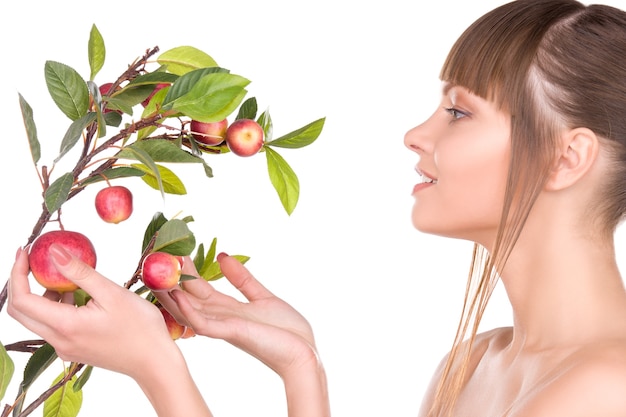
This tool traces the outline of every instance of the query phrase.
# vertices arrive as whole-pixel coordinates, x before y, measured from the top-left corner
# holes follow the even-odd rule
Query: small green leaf
[[[163,199],[164,197],[164,193],[163,186],[159,170],[155,162],[149,153],[142,149],[137,147],[128,146],[122,149],[117,155],[118,158],[134,159],[137,160],[150,168],[157,181],[158,188],[161,192]]]
[[[35,351],[28,361],[24,369],[24,377],[21,386],[24,390],[28,389],[37,378],[58,358],[53,347],[50,344],[46,343]]]
[[[83,116],[87,113],[89,105],[89,94],[86,82],[82,78],[74,69],[64,64],[48,60],[45,64],[45,78],[48,90],[53,100],[57,106],[66,116],[72,120],[76,120]]]
[[[73,174],[70,172],[61,176],[51,184],[46,191],[44,197],[46,206],[49,212],[53,213],[59,209],[66,201],[74,181]]]
[[[240,107],[237,115],[235,120],[243,119],[247,119],[254,120],[258,111],[256,97],[250,97],[244,101]]]
[[[205,264],[205,267],[202,272],[199,272],[200,276],[204,279],[208,281],[213,281],[223,277],[223,274],[220,267],[218,261],[213,261],[215,262]],[[251,257],[240,255],[231,255],[237,259],[244,265]]]
[[[264,140],[267,142],[272,140],[273,132],[273,124],[269,110],[265,110],[259,117],[257,121],[262,128],[264,133]]]
[[[201,270],[203,266],[205,257],[204,252],[204,244],[200,243],[197,248],[196,253],[196,254],[193,259],[194,265],[197,271]]]
[[[325,118],[321,118],[303,127],[274,140],[270,141],[265,145],[286,148],[300,148],[308,145],[314,142],[319,136],[325,123]]]
[[[60,148],[60,153],[54,161],[55,163],[59,161],[68,151],[72,149],[81,137],[84,130],[92,123],[96,120],[96,113],[90,112],[84,116],[79,119],[72,122],[65,135],[62,141]]]
[[[72,388],[73,388],[74,392],[80,391],[87,382],[91,376],[93,370],[93,366],[89,365],[85,367],[85,368],[81,374],[77,379]]]
[[[128,83],[127,87],[144,86],[149,86],[153,89],[157,84],[173,83],[179,79],[178,75],[156,70],[156,71],[151,72],[138,76]]]
[[[106,179],[111,180],[111,179],[133,177],[140,177],[146,174],[138,169],[127,166],[121,166],[106,170],[100,175],[96,175],[86,178],[79,183],[79,186],[83,187],[84,186],[102,181]]]
[[[93,80],[97,74],[103,67],[105,60],[106,51],[104,41],[102,36],[95,24],[93,24],[90,33],[88,45],[88,57],[90,69],[90,80]]]
[[[183,183],[175,173],[166,167],[157,164],[157,166],[162,183],[163,189],[165,193],[179,195],[185,195],[187,192]],[[133,167],[142,171],[146,174],[141,177],[144,182],[154,189],[159,190],[157,180],[150,168],[141,164],[132,164]]]
[[[163,139],[151,139],[149,140],[145,140],[137,141],[126,147],[119,152],[117,156],[120,158],[125,158],[136,159],[132,152],[139,150],[150,156],[151,159],[156,162],[171,163],[202,163],[202,159],[182,149],[170,141]]]
[[[271,182],[275,189],[286,212],[290,215],[296,207],[299,197],[299,182],[295,173],[284,159],[275,151],[266,146],[266,154],[268,171]]]
[[[38,140],[36,127],[33,116],[33,111],[30,105],[26,101],[21,94],[18,93],[19,97],[20,106],[25,127],[32,157],[34,163],[37,164],[41,156],[40,144]]]
[[[142,245],[142,253],[145,251],[153,237],[159,230],[168,220],[161,212],[156,212],[153,216],[144,233],[144,237]]]
[[[0,401],[2,400],[5,394],[13,375],[15,367],[13,362],[7,352],[2,343],[0,343]]]
[[[82,390],[75,391],[73,387],[78,377],[74,376],[64,384],[61,388],[57,390],[44,402],[43,411],[43,417],[76,417],[78,414],[82,405]],[[59,382],[64,378],[67,371],[64,371],[56,378],[52,384],[53,385]]]
[[[79,307],[82,306],[86,305],[88,301],[92,299],[92,297],[85,291],[81,289],[78,289],[73,292],[74,302],[74,304]]]
[[[217,64],[212,57],[197,48],[190,46],[179,46],[162,53],[157,60],[159,64],[167,66],[167,70],[173,74],[182,75],[192,70],[200,68],[217,66]]]
[[[190,92],[195,85],[206,75],[216,73],[229,73],[229,71],[220,67],[212,67],[208,68],[203,68],[191,71],[180,77],[171,87],[163,101],[163,105],[167,106],[179,98]]]
[[[193,119],[205,122],[212,122],[222,120],[232,113],[239,105],[247,93],[245,87],[251,82],[247,79],[240,76],[228,73],[212,73],[205,76],[198,81],[188,93],[172,102],[172,108],[177,111]]]
[[[194,235],[183,220],[177,219],[172,219],[161,226],[158,232],[153,250],[167,252],[173,255],[184,256],[191,254],[196,244]]]

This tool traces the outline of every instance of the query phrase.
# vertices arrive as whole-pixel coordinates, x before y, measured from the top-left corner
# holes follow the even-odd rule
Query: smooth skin
[[[455,409],[454,417],[475,416],[545,417],[564,416],[625,416],[626,409],[626,293],[616,264],[613,237],[601,232],[591,213],[598,201],[596,193],[607,170],[608,158],[602,150],[601,139],[588,129],[563,127],[553,169],[501,276],[513,309],[514,327],[497,329],[478,335],[467,373],[466,382]],[[507,161],[510,129],[504,121],[510,117],[490,103],[457,86],[444,86],[441,107],[427,121],[408,132],[405,137],[406,146],[419,155],[419,167],[439,179],[438,183],[416,190],[412,217],[415,228],[441,235],[472,240],[491,248],[500,214],[488,207],[500,208],[503,197],[503,161]],[[440,367],[424,400],[420,415],[427,416],[441,371]]]
[[[167,332],[161,314],[153,304],[109,280],[56,244],[50,250],[57,269],[91,295],[92,299],[84,306],[79,307],[58,301],[62,298],[58,293],[47,292],[42,296],[32,294],[28,280],[28,258],[26,250],[19,248],[9,283],[8,313],[26,327],[48,341],[63,360],[85,363],[128,375],[138,383],[160,417],[189,416],[212,416],[200,392],[192,379],[182,354]],[[191,325],[198,335],[222,338],[257,357],[278,373],[284,381],[290,417],[330,416],[325,374],[317,355],[310,326],[295,310],[267,290],[234,258],[220,254],[219,261],[226,278],[248,298],[249,303],[243,303],[213,289],[210,284],[201,279],[185,282],[185,292],[177,290],[170,296],[161,294],[163,301],[180,320]],[[198,276],[190,258],[185,258],[183,273]],[[146,339],[151,339],[151,355],[142,354]],[[164,369],[161,365],[164,360],[173,365]],[[128,354],[110,355],[120,349]]]

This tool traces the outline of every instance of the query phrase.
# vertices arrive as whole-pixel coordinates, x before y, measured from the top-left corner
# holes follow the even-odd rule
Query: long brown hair
[[[511,156],[502,215],[496,239],[490,252],[476,243],[470,270],[463,309],[453,346],[442,374],[429,416],[450,416],[464,383],[472,346],[481,319],[501,271],[519,236],[534,203],[556,158],[556,140],[559,127],[586,127],[594,131],[610,150],[613,161],[613,172],[606,181],[594,213],[602,222],[602,232],[612,233],[626,212],[626,13],[613,7],[598,5],[586,6],[574,0],[517,0],[494,9],[480,18],[465,31],[453,46],[442,68],[440,79],[468,88],[472,93],[495,103],[511,117]]]

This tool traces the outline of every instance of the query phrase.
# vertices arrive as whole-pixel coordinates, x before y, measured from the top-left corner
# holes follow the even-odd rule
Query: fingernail
[[[228,254],[224,252],[222,252],[217,255],[217,260],[219,261],[223,258],[227,256],[228,256]]]
[[[67,265],[72,260],[72,256],[66,249],[61,246],[57,244],[52,244],[49,248],[49,252],[54,262],[60,265]]]

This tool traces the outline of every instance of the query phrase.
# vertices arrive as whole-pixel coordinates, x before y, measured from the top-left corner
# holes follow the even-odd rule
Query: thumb
[[[84,262],[60,245],[56,244],[51,244],[49,248],[50,255],[53,263],[56,268],[64,277],[73,282],[89,294],[92,298],[98,298],[100,302],[105,301],[101,299],[110,293],[111,286],[117,287],[114,283],[97,272],[89,265]]]

